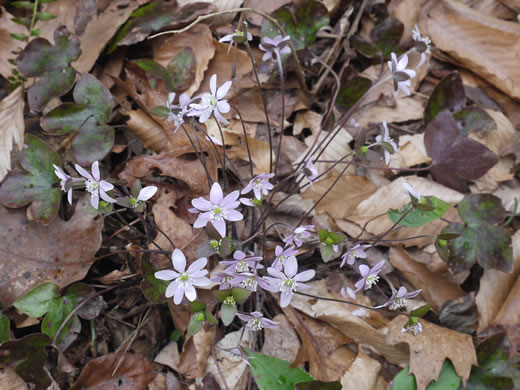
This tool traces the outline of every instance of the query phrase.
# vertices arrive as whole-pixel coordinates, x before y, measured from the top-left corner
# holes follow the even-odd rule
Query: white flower
[[[431,41],[429,37],[425,36],[423,37],[419,31],[417,23],[414,30],[412,30],[412,38],[416,41],[415,50],[421,54],[421,59],[417,66],[420,67],[427,59],[427,54],[431,54]]]
[[[115,187],[110,183],[100,179],[99,162],[95,161],[91,167],[92,174],[91,174],[76,163],[75,167],[78,173],[86,179],[85,183],[86,189],[91,195],[91,204],[93,208],[98,209],[100,196],[104,201],[115,204],[116,200],[107,195],[107,192],[113,189]]]
[[[246,328],[251,331],[256,331],[260,330],[264,328],[275,328],[280,323],[268,319],[263,317],[263,314],[259,312],[253,312],[249,314],[237,313],[237,315],[242,321],[247,322]]]
[[[62,191],[67,192],[67,197],[68,203],[72,205],[72,182],[82,180],[80,179],[75,179],[70,176],[64,172],[61,168],[53,164],[53,166],[55,169],[55,174],[61,181],[60,180],[61,189]]]
[[[223,37],[218,41],[221,43],[226,42],[230,42],[230,43],[227,54],[229,54],[229,52],[234,43],[235,42],[240,43],[245,42],[245,37],[243,32],[239,30],[236,30],[235,33],[227,35]],[[252,41],[253,37],[252,36],[248,31],[247,33],[247,41]]]
[[[187,116],[190,111],[189,105],[192,101],[187,94],[181,94],[179,98],[179,105],[174,105],[172,104],[175,98],[175,92],[169,92],[168,97],[167,106],[171,113],[168,116],[168,122],[174,122],[176,126],[174,133],[175,134],[181,125],[185,122],[183,117]]]
[[[233,82],[228,81],[223,84],[217,89],[217,76],[215,73],[210,80],[210,89],[211,93],[206,93],[202,95],[200,104],[198,103],[194,103],[190,104],[191,109],[187,116],[198,116],[200,123],[204,123],[213,114],[217,120],[225,124],[230,124],[221,114],[230,112],[230,106],[225,99],[223,99],[228,92]]]
[[[208,286],[211,282],[206,276],[209,272],[203,268],[207,265],[207,257],[200,258],[191,264],[186,271],[186,258],[181,250],[175,249],[172,254],[172,260],[173,268],[177,271],[169,270],[165,270],[159,271],[154,274],[155,278],[168,281],[175,280],[167,286],[165,294],[166,298],[174,297],[174,304],[180,304],[184,295],[190,301],[194,301],[197,295],[194,286]]]
[[[304,169],[304,173],[312,186],[314,181],[317,178],[318,172],[315,166],[312,162],[312,155],[311,155],[305,165]]]
[[[308,281],[315,276],[315,270],[308,270],[297,274],[298,266],[297,259],[293,256],[286,258],[283,272],[270,266],[267,270],[271,277],[265,277],[273,287],[273,291],[275,289],[281,292],[280,301],[280,305],[282,308],[288,306],[293,296],[293,292],[311,287],[303,283]]]
[[[376,143],[380,145],[383,148],[385,161],[386,165],[388,165],[390,160],[390,154],[391,154],[395,153],[398,149],[397,145],[389,135],[389,132],[386,121],[382,121],[383,127],[383,134],[381,135],[376,136]],[[388,145],[390,145],[393,150],[391,153],[388,149]]]
[[[255,198],[259,200],[262,199],[262,195],[266,196],[274,187],[268,180],[276,175],[273,173],[268,174],[264,173],[258,175],[252,179],[248,183],[241,192],[241,194],[245,194],[253,190]]]
[[[420,202],[421,197],[415,190],[411,185],[404,181],[403,186],[410,196],[414,198],[417,202]]]
[[[408,62],[408,57],[405,53],[401,57],[398,62],[395,53],[391,53],[391,61],[387,62],[389,68],[392,74],[394,85],[394,95],[397,95],[399,88],[408,95],[410,95],[410,89],[411,83],[410,79],[416,76],[416,72],[410,69],[406,69]]]
[[[157,187],[155,186],[148,186],[141,189],[137,197],[138,198],[130,197],[130,203],[134,209],[135,208],[138,207],[141,203],[146,201],[152,197],[154,196],[157,191]]]

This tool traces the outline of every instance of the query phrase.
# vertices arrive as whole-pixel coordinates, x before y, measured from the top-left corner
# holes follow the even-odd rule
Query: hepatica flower
[[[59,167],[57,165],[53,164],[53,166],[55,170],[55,174],[60,180],[61,190],[67,193],[67,198],[68,202],[72,205],[72,183],[75,181],[79,181],[82,179],[77,179],[73,178],[66,173]]]
[[[183,93],[179,96],[179,105],[172,105],[176,94],[172,91],[168,96],[167,106],[170,111],[168,118],[168,122],[174,122],[176,126],[174,134],[178,131],[179,127],[185,122],[184,119],[186,115],[190,112],[189,106],[192,101],[188,95]]]
[[[315,276],[315,270],[308,270],[297,274],[298,264],[295,257],[288,257],[285,263],[284,271],[282,272],[270,266],[267,270],[271,277],[267,277],[269,283],[273,286],[273,290],[275,289],[281,292],[280,301],[280,305],[282,308],[288,306],[292,298],[294,292],[303,289],[307,289],[311,287],[303,283],[308,281]]]
[[[262,261],[262,257],[251,257],[247,258],[245,253],[237,249],[233,254],[234,260],[220,261],[220,265],[221,264],[229,266],[223,272],[235,272],[239,273],[243,272],[247,272],[250,270],[262,269],[264,267],[258,262]]]
[[[431,54],[431,41],[429,37],[425,36],[423,37],[419,31],[418,26],[415,24],[415,28],[412,32],[412,38],[416,43],[414,49],[421,54],[421,59],[417,66],[419,67],[426,62],[427,58],[427,54]]]
[[[399,89],[401,89],[406,95],[410,95],[410,89],[411,83],[410,79],[416,76],[416,72],[410,69],[406,69],[408,62],[408,57],[405,53],[401,57],[398,62],[395,53],[391,53],[391,61],[387,62],[389,68],[391,72],[394,85],[394,95],[397,95]]]
[[[106,193],[114,188],[113,184],[106,182],[108,181],[101,180],[99,166],[99,162],[95,161],[91,167],[92,174],[87,171],[77,164],[74,166],[79,174],[86,179],[85,183],[86,189],[91,195],[91,204],[93,208],[98,209],[100,197],[105,201],[111,203],[117,202]]]
[[[399,310],[406,306],[406,300],[414,298],[420,294],[422,290],[417,290],[408,292],[405,286],[401,286],[398,291],[394,293],[390,299],[384,304],[374,308],[380,308],[388,306],[390,310]]]
[[[370,245],[366,245],[356,244],[343,255],[342,256],[342,261],[340,265],[340,268],[344,266],[345,262],[350,265],[354,264],[356,258],[365,258],[368,256],[367,255],[364,250],[372,246]]]
[[[253,191],[255,198],[259,200],[262,199],[262,195],[265,196],[275,187],[268,180],[276,175],[273,173],[267,174],[263,173],[250,180],[248,184],[244,188],[241,192],[241,194],[245,194],[251,191]]]
[[[263,43],[259,45],[259,48],[265,52],[262,59],[263,61],[267,61],[272,58],[277,57],[274,59],[280,59],[282,55],[291,53],[291,50],[289,44],[290,40],[290,36],[283,37],[279,35],[272,39],[267,37],[263,38]]]
[[[286,262],[288,258],[294,258],[296,261],[295,255],[299,252],[293,246],[287,247],[289,248],[284,249],[280,246],[276,246],[275,251],[276,258],[275,259],[272,266],[273,268],[282,271]]]
[[[249,272],[236,273],[232,273],[232,278],[230,282],[229,282],[231,286],[237,287],[241,287],[249,290],[255,292],[257,291],[258,286],[265,290],[270,291],[274,291],[270,284],[260,276],[256,274],[256,270],[255,273]]]
[[[359,271],[362,277],[359,281],[355,283],[356,290],[353,292],[357,293],[364,288],[365,290],[369,289],[379,281],[379,277],[378,275],[382,268],[386,260],[382,260],[371,268],[363,264],[359,266]]]
[[[255,311],[249,314],[237,313],[237,315],[242,321],[247,322],[246,326],[248,330],[253,331],[258,331],[264,328],[275,328],[280,323],[268,319],[263,317],[263,314]]]
[[[286,244],[286,246],[288,246],[294,243],[297,247],[299,247],[303,245],[303,239],[309,237],[311,235],[309,231],[313,229],[314,229],[314,225],[304,225],[297,227],[292,233],[283,240]]]
[[[312,155],[311,155],[305,165],[304,169],[304,173],[311,185],[312,185],[314,181],[317,177],[318,176],[318,172],[316,168],[312,162]]]
[[[217,120],[225,124],[230,124],[221,114],[230,112],[230,106],[225,99],[223,99],[228,92],[233,82],[228,81],[223,84],[217,89],[217,76],[215,73],[210,80],[210,89],[211,93],[202,94],[200,103],[194,103],[190,104],[191,109],[187,116],[195,116],[199,117],[199,122],[204,123],[213,114]]]
[[[219,40],[220,43],[229,42],[231,42],[230,43],[227,54],[229,54],[229,52],[231,48],[235,42],[240,43],[242,43],[246,41],[246,36],[245,36],[243,31],[237,30],[236,29],[235,33],[226,35]],[[252,41],[253,37],[252,36],[248,31],[247,33],[247,41]]]
[[[381,146],[384,152],[384,157],[386,165],[388,165],[390,160],[390,154],[395,153],[398,149],[397,145],[389,135],[389,132],[386,121],[383,121],[383,134],[376,136],[376,143]]]
[[[155,186],[148,186],[141,189],[138,194],[137,197],[130,197],[130,203],[133,208],[136,208],[140,206],[146,201],[154,196],[157,191],[157,187]]]
[[[200,258],[194,262],[186,269],[186,258],[181,250],[175,249],[172,254],[172,262],[174,270],[165,270],[159,271],[154,274],[155,278],[168,281],[173,280],[168,286],[165,295],[168,299],[173,296],[174,304],[180,304],[184,295],[190,301],[194,301],[197,295],[194,286],[208,286],[211,282],[206,276],[209,272],[203,268],[207,265],[207,257]]]
[[[420,202],[421,201],[421,197],[411,185],[405,182],[404,181],[403,186],[407,192],[416,202]]]
[[[243,219],[243,215],[239,211],[235,210],[241,203],[237,200],[239,196],[239,191],[237,190],[230,193],[224,197],[221,186],[217,183],[214,183],[211,188],[209,200],[200,197],[192,200],[192,205],[195,207],[188,210],[193,213],[201,213],[198,217],[193,226],[196,228],[200,228],[204,227],[210,222],[221,236],[221,237],[225,237],[226,233],[226,220],[231,221],[239,221]]]

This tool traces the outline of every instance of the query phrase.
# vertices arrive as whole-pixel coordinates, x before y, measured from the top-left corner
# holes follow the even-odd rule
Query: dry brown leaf
[[[25,128],[24,119],[24,101],[23,86],[19,86],[0,102],[0,122],[2,125],[0,128],[0,182],[11,168],[11,157],[10,153],[15,143],[21,152],[24,142],[24,132]]]
[[[414,120],[422,120],[426,103],[424,98],[417,96],[403,96],[395,99],[395,106],[385,106],[380,104],[369,106],[365,109],[357,110],[352,117],[360,126],[366,127],[372,124],[381,122],[384,120],[389,123],[400,122],[404,122]],[[421,69],[426,67],[424,65]]]
[[[279,8],[286,4],[291,2],[291,0],[264,0],[260,1],[256,0],[244,0],[244,7],[248,8],[252,8],[263,12],[269,14]],[[263,16],[253,13],[247,13],[246,18],[249,22],[255,25],[260,26],[264,20]]]
[[[321,201],[316,208],[317,213],[328,213],[331,217],[341,219],[348,218],[359,203],[374,193],[377,189],[376,185],[364,177],[351,174],[344,174]],[[303,199],[311,199],[316,202],[327,192],[337,177],[327,177],[306,188],[302,195]]]
[[[516,312],[516,319],[518,319],[518,294],[517,279],[520,272],[520,231],[517,231],[512,238],[513,258],[513,269],[511,273],[506,273],[491,269],[485,270],[480,282],[480,287],[475,299],[479,315],[478,334],[492,324],[498,323],[510,325],[511,312]],[[516,282],[515,288],[512,286]]]
[[[404,30],[401,42],[411,37],[414,26],[418,23],[420,15],[420,0],[392,0],[388,6],[388,11],[390,15],[398,19],[402,22],[404,26]]]
[[[28,386],[22,378],[18,375],[14,369],[8,367],[0,369],[0,381],[3,390],[29,390]]]
[[[436,47],[445,52],[459,65],[469,69],[485,79],[510,96],[516,99],[520,99],[520,71],[517,54],[520,49],[520,27],[518,23],[504,21],[484,14],[474,10],[459,1],[451,0],[444,0],[440,2],[429,2],[436,7],[431,7],[421,15],[420,27],[429,36]]]
[[[438,313],[444,302],[466,295],[459,286],[440,275],[432,272],[428,270],[427,266],[414,260],[403,247],[391,247],[389,253],[390,263],[404,275],[406,279],[410,281],[416,289],[422,289],[422,295],[427,301],[433,305],[434,311]]]
[[[248,381],[249,367],[245,362],[235,355],[229,352],[224,351],[237,347],[239,344],[244,347],[249,347],[248,343],[250,338],[251,333],[242,329],[229,333],[216,344],[214,355],[218,362],[218,366],[211,354],[208,358],[205,375],[211,373],[219,384],[221,389],[225,389],[224,381],[220,373],[224,375],[226,384],[229,389],[245,390],[248,385]]]
[[[507,4],[507,0],[463,0],[463,2],[472,8],[480,12],[485,15],[492,16],[496,18],[502,19],[511,20],[515,19],[517,15],[512,8],[510,8],[503,3]],[[512,0],[517,1],[519,0]]]
[[[309,129],[315,137],[321,127],[322,118],[323,118],[321,114],[315,112],[310,110],[302,111],[297,113],[294,121],[293,128],[293,136],[297,136],[301,133],[303,129]]]
[[[160,370],[160,366],[151,362],[145,358],[137,354],[127,353],[123,355],[116,353],[112,353],[90,360],[82,370],[80,375],[70,390],[90,389],[144,390],[157,374]]]
[[[164,153],[150,155],[141,155],[132,159],[127,162],[123,171],[119,173],[118,177],[122,180],[126,181],[131,188],[136,179],[141,179],[151,174],[156,169],[160,170],[162,176],[169,176],[181,180],[187,184],[193,194],[208,194],[209,188],[206,173],[199,159],[194,160],[175,157],[170,156]]]
[[[131,118],[127,122],[128,129],[136,135],[146,147],[158,153],[167,150],[169,145],[167,137],[162,126],[145,113],[142,109],[135,110],[125,111],[123,113]]]
[[[401,332],[403,325],[407,322],[408,318],[404,316],[396,316],[382,332],[386,334],[385,341],[392,345],[401,345],[405,343],[409,345],[410,355],[410,373],[415,374],[418,390],[424,390],[432,380],[437,380],[441,371],[445,358],[450,359],[457,373],[462,379],[464,386],[468,380],[472,365],[478,365],[475,348],[471,336],[435,325],[421,318],[422,331],[417,337],[409,332]]]
[[[267,123],[261,96],[258,88],[251,88],[246,90],[242,90],[240,94],[231,99],[230,104],[234,105],[240,112],[243,121],[246,122]],[[272,126],[278,126],[279,124],[270,117],[269,119]],[[236,112],[232,109],[232,117],[240,118]],[[239,128],[241,133],[242,131],[241,124]]]
[[[54,282],[61,288],[84,278],[90,266],[94,261],[94,256],[101,246],[101,233],[103,226],[103,217],[90,212],[90,205],[89,196],[83,196],[77,203],[75,212],[72,218],[66,222],[58,218],[51,224],[43,227],[40,223],[28,221],[24,210],[9,210],[0,206],[0,219],[4,227],[10,227],[0,229],[0,254],[3,259],[0,263],[1,274],[10,276],[0,281],[0,300],[5,307],[9,306],[19,297],[44,281]]]
[[[205,371],[208,358],[214,338],[216,330],[216,327],[212,327],[207,330],[203,328],[198,333],[191,337],[184,343],[182,353],[181,351],[178,368],[178,372],[189,379],[193,379],[202,377]]]
[[[196,65],[195,70],[195,79],[193,83],[184,93],[192,96],[199,88],[211,59],[214,57],[216,51],[210,30],[208,26],[204,24],[198,24],[189,30],[181,34],[177,34],[172,36],[166,40],[158,47],[154,51],[154,60],[166,67],[175,56],[186,47],[190,47],[193,51]]]
[[[414,166],[431,162],[431,158],[427,154],[424,144],[424,132],[419,134],[411,135],[406,135],[399,137],[399,152],[391,155],[389,166],[393,168],[409,168]]]
[[[297,355],[301,344],[295,331],[295,330],[285,315],[281,313],[273,317],[273,321],[280,322],[275,329],[267,328],[264,331],[264,335],[265,341],[260,352],[265,355],[275,357],[289,362],[293,362]]]
[[[358,354],[351,366],[346,372],[341,379],[341,384],[344,389],[352,389],[375,390],[377,389],[379,373],[382,367],[381,363],[367,355],[360,345]]]
[[[23,49],[24,45],[25,44],[11,37],[10,33],[21,34],[27,34],[27,31],[25,27],[12,21],[13,15],[7,12],[4,7],[0,7],[0,51],[2,54],[0,57],[0,75],[7,79],[8,77],[12,76],[12,70],[17,68],[8,61],[13,60],[18,56],[13,52]]]
[[[173,370],[177,370],[177,367],[179,363],[179,359],[178,344],[174,341],[169,341],[171,342],[161,349],[161,350],[157,355],[153,362],[165,365],[173,369]]]
[[[377,322],[380,323],[380,315],[374,316],[374,312],[369,312],[367,320],[362,319],[352,313],[357,307],[337,302],[318,300],[300,295],[295,294],[291,302],[293,307],[311,317],[328,323],[333,326],[346,336],[373,349],[378,353],[382,355],[390,362],[396,364],[406,364],[409,359],[408,349],[400,345],[390,346],[385,342],[384,337],[379,331],[367,322],[376,317],[378,318]],[[308,283],[313,287],[305,292],[307,293],[318,296],[339,299],[345,299],[342,297],[337,297],[329,293],[324,280]]]
[[[514,180],[514,181],[503,183],[492,193],[501,199],[504,207],[507,211],[512,213],[514,209],[515,199],[519,200],[520,188],[520,183],[518,180]]]
[[[230,10],[240,8],[244,0],[206,0],[203,2],[213,5],[218,12]],[[230,23],[235,17],[237,13],[228,13],[230,14],[219,15],[211,19],[211,25],[216,27]],[[177,3],[181,6],[192,4],[195,0],[177,0]]]
[[[403,183],[407,182],[422,196],[435,196],[452,205],[456,204],[462,199],[463,195],[440,184],[418,176],[399,177],[389,184],[380,188],[373,194],[359,204],[352,212],[350,217],[344,220],[336,219],[337,225],[344,231],[355,238],[360,233],[363,225],[372,218],[381,215],[368,224],[365,232],[361,238],[372,235],[378,235],[390,229],[393,224],[386,215],[387,211],[391,208],[400,209],[406,204],[410,202],[409,196],[403,188]],[[422,235],[436,236],[447,223],[437,220],[417,228],[401,227],[384,237],[388,240],[397,240]],[[406,246],[424,246],[434,241],[432,237],[422,237],[402,242]],[[455,210],[450,209],[445,217],[450,220],[457,218]]]
[[[499,0],[508,7],[512,9],[518,13],[520,13],[520,0]]]

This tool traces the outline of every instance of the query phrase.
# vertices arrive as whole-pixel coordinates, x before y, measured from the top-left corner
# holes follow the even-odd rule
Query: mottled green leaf
[[[53,339],[64,321],[74,308],[75,304],[65,297],[58,297],[52,301],[49,311],[43,319],[41,327],[42,332]],[[81,330],[81,323],[77,315],[73,315],[63,327],[56,339],[56,345],[61,351],[65,350],[74,341]]]
[[[171,112],[167,107],[163,106],[154,106],[150,111],[151,114],[162,118],[167,118],[170,114]]]
[[[332,245],[328,245],[323,243],[320,243],[320,252],[322,259],[325,263],[331,260],[333,256],[334,252],[333,247]]]
[[[204,325],[205,321],[205,316],[203,311],[202,311],[192,314],[192,315],[188,324],[187,331],[189,335],[194,335],[200,331]]]
[[[457,374],[451,362],[447,358],[443,364],[439,377],[437,381],[432,381],[426,388],[426,390],[457,390],[461,383],[461,379]],[[398,373],[390,384],[387,390],[416,390],[417,388],[415,377],[413,374],[409,375],[409,368],[407,367]]]
[[[458,72],[452,72],[443,78],[434,89],[431,94],[424,112],[424,120],[427,125],[430,122],[435,118],[437,114],[444,110],[448,110],[453,113],[459,111],[464,106],[465,100],[465,94],[462,80]]]
[[[45,282],[40,284],[30,291],[17,299],[13,305],[19,310],[31,317],[38,318],[47,313],[54,304],[55,299],[59,298],[58,291],[58,287],[55,283]]]
[[[371,58],[375,57],[381,54],[377,46],[371,43],[356,35],[351,38],[350,41],[351,46],[356,49],[359,53],[365,57]]]
[[[196,62],[192,47],[185,47],[175,56],[167,66],[167,70],[173,81],[174,91],[182,91],[188,89],[195,79]]]
[[[400,51],[399,45],[404,29],[404,25],[397,18],[389,17],[379,23],[372,29],[370,33],[372,41],[374,42],[380,54],[385,58],[389,58],[392,52],[399,53]]]
[[[353,107],[370,88],[372,86],[372,82],[368,79],[363,77],[357,76],[348,83],[340,88],[337,98],[335,103],[337,108],[342,110],[347,111]]]
[[[40,111],[47,102],[54,97],[61,96],[70,90],[75,80],[75,71],[70,67],[70,63],[78,58],[81,53],[79,39],[71,35],[64,26],[59,26],[54,33],[54,47],[50,42],[43,38],[37,38],[32,40],[17,57],[16,61],[19,71],[26,77],[41,77],[38,81],[29,88],[28,95],[28,99],[31,110],[36,111]]]
[[[462,220],[471,227],[478,229],[482,223],[493,224],[497,224],[503,222],[506,217],[506,211],[503,206],[500,198],[490,194],[471,194],[464,197],[457,207],[457,210]]]
[[[247,353],[251,358],[249,361],[251,365],[251,370],[257,385],[260,390],[290,390],[294,389],[297,383],[312,381],[314,379],[311,375],[299,368],[290,368],[290,363],[274,357],[267,356],[257,353],[248,350]]]
[[[231,289],[233,297],[238,304],[244,303],[249,297],[251,295],[251,291],[247,289],[238,287],[235,287]]]
[[[177,28],[194,20],[199,16],[210,12],[211,8],[210,4],[202,2],[193,2],[181,7],[174,1],[157,0],[143,6],[134,11],[127,22],[119,31],[110,45],[108,51],[109,54],[119,45],[130,45],[144,40],[150,33],[161,30],[167,26],[172,29]]]
[[[415,208],[412,211],[408,212],[412,206],[410,203],[404,206],[402,210],[390,209],[387,214],[390,220],[395,224],[404,214],[408,213],[399,223],[400,225],[408,227],[419,227],[442,217],[450,207],[449,204],[433,196],[425,197],[431,204],[434,210],[426,211]]]
[[[20,377],[25,381],[34,384],[37,390],[42,390],[47,388],[51,383],[51,379],[43,367],[47,359],[47,354],[46,347],[50,346],[51,341],[47,335],[41,334],[32,334],[14,341],[7,341],[0,346],[0,365],[13,368]]]
[[[496,123],[490,115],[484,110],[476,106],[475,106],[462,109],[454,114],[454,119],[456,120],[460,133],[463,137],[467,137],[471,132],[482,133],[498,129],[497,128]]]
[[[170,282],[165,281],[155,278],[154,274],[158,271],[149,261],[148,256],[143,256],[141,263],[141,270],[143,277],[143,279],[140,284],[140,288],[148,301],[153,304],[160,304],[166,302],[165,291]]]
[[[168,91],[176,91],[175,85],[172,77],[168,71],[161,65],[155,61],[151,59],[142,59],[133,61],[134,63],[146,72],[148,77],[154,77],[160,80],[162,80],[165,86]]]
[[[290,37],[295,49],[300,50],[311,46],[314,42],[319,29],[328,24],[329,20],[327,8],[320,2],[316,0],[303,0],[297,4],[291,3],[284,6],[274,11],[271,15],[277,19]],[[282,33],[268,20],[264,20],[261,29],[262,37],[274,38]]]
[[[0,187],[0,201],[4,206],[16,208],[31,204],[28,210],[28,218],[32,220],[36,220],[44,224],[50,223],[55,217],[60,203],[61,195],[60,196],[59,180],[54,173],[53,164],[61,166],[60,160],[57,154],[46,144],[42,140],[27,133],[25,140],[25,146],[21,153],[20,164],[24,171],[12,170],[6,177]]]
[[[110,151],[113,145],[115,136],[115,130],[111,127],[107,125],[96,125],[93,120],[89,119],[81,128],[74,138],[72,144],[72,150],[79,164],[85,166],[90,165],[92,162],[102,160]]]
[[[86,120],[92,116],[90,109],[87,105],[80,105],[73,103],[65,103],[55,108],[42,117],[41,121],[41,125],[44,130],[50,133],[61,134],[68,134],[77,131],[85,124]]]
[[[90,108],[92,114],[98,123],[104,123],[109,120],[112,109],[114,105],[114,101],[111,93],[97,78],[89,74],[84,74],[75,86],[73,93],[73,97],[75,102],[81,105],[85,105]]]

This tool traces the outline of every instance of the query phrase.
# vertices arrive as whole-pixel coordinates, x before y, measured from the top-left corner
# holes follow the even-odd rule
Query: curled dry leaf
[[[354,389],[356,388],[369,390],[386,389],[386,381],[378,375],[382,367],[381,363],[367,355],[360,345],[358,352],[359,353],[350,367],[341,378],[341,384],[344,389]]]
[[[189,30],[180,34],[175,34],[166,40],[154,50],[154,59],[165,68],[175,56],[187,47],[191,47],[195,58],[195,79],[193,83],[184,93],[192,96],[199,88],[211,59],[215,56],[215,46],[210,29],[206,24],[198,24]]]
[[[436,273],[430,271],[425,264],[420,263],[414,260],[404,248],[400,247],[391,247],[389,254],[391,264],[395,267],[417,288],[422,288],[421,294],[427,301],[433,305],[434,311],[438,313],[443,304],[449,300],[464,296],[465,294],[459,286],[448,279]]]
[[[72,388],[73,390],[103,388],[110,389],[131,390],[144,390],[150,382],[160,370],[160,366],[137,354],[127,353],[122,355],[117,353],[112,353],[90,360],[86,365]]]
[[[203,328],[197,333],[191,337],[184,343],[182,352],[181,352],[179,361],[178,372],[189,379],[193,379],[202,377],[205,371],[208,358],[214,338],[216,330],[216,327],[212,327],[207,330]]]
[[[211,373],[215,378],[219,384],[221,389],[225,389],[224,380],[227,385],[227,388],[241,390],[247,388],[249,368],[247,364],[237,356],[225,350],[236,348],[238,344],[247,349],[251,333],[242,329],[229,333],[216,344],[214,356],[210,355],[208,357],[205,375]],[[224,375],[223,379],[220,373]],[[266,343],[268,339],[266,336]]]
[[[142,141],[146,148],[148,148],[157,153],[168,150],[168,139],[162,126],[154,120],[141,109],[133,110],[123,113],[130,117],[127,123],[128,129],[132,132]]]
[[[48,226],[43,226],[37,222],[27,220],[24,210],[10,210],[0,207],[0,219],[4,225],[10,228],[0,229],[0,253],[4,261],[0,262],[0,273],[6,277],[0,281],[0,300],[4,306],[9,306],[19,297],[44,281],[54,282],[61,288],[83,278],[94,261],[93,257],[101,245],[101,233],[103,226],[103,217],[89,212],[90,207],[89,196],[84,196],[78,201],[74,215],[69,221],[56,220]]]
[[[435,196],[451,205],[456,204],[462,199],[463,195],[439,184],[418,176],[402,177],[379,189],[369,197],[357,205],[348,219],[335,219],[338,226],[345,232],[354,237],[358,235],[366,222],[373,219],[366,227],[366,232],[359,238],[381,234],[390,229],[393,224],[385,213],[391,208],[400,209],[406,204],[410,202],[410,197],[403,188],[403,182],[408,182],[421,196]],[[388,240],[397,240],[422,235],[435,236],[447,224],[439,219],[418,228],[401,227],[384,237]],[[422,247],[434,241],[432,237],[422,237],[402,242],[406,247],[413,246]],[[456,217],[456,210],[448,210],[445,218],[452,220]]]
[[[357,307],[337,302],[318,300],[300,295],[295,294],[290,304],[295,308],[311,317],[328,323],[334,327],[346,336],[373,349],[378,353],[382,355],[390,362],[396,364],[406,364],[409,359],[407,349],[401,345],[390,346],[386,343],[382,334],[374,327],[364,320],[352,313]],[[343,299],[328,292],[326,285],[324,280],[320,281],[307,283],[313,287],[305,292],[307,293],[323,297],[339,299]],[[369,312],[367,321],[369,321],[373,314]]]
[[[504,21],[487,15],[472,9],[460,1],[446,0],[441,2],[431,3],[436,6],[422,12],[420,28],[429,36],[436,47],[451,56],[456,64],[467,68],[479,75],[510,96],[516,99],[520,98],[520,87],[518,81],[520,77],[517,54],[520,49],[520,27],[517,23]]]
[[[400,332],[408,319],[403,316],[396,316],[382,332],[386,334],[385,341],[392,345],[401,345],[405,343],[409,345],[410,355],[410,373],[415,374],[418,390],[425,390],[429,383],[438,378],[445,359],[450,359],[457,373],[462,379],[464,386],[468,379],[473,365],[478,365],[476,353],[471,336],[440,327],[422,319],[420,320],[423,328],[422,332],[416,336],[409,332]]]
[[[520,299],[518,281],[517,279],[520,272],[520,231],[518,231],[512,236],[513,259],[513,269],[511,273],[506,273],[493,269],[486,269],[480,281],[480,285],[476,300],[476,304],[479,312],[478,331],[480,333],[489,326],[497,323],[511,325],[510,319],[513,318],[518,322],[520,315],[518,309],[518,303]]]
[[[411,135],[406,135],[399,137],[399,152],[391,155],[389,166],[397,168],[409,168],[417,165],[431,163],[431,158],[427,156],[426,149],[424,145],[424,132],[419,134]]]
[[[24,131],[25,129],[23,111],[24,113],[24,104],[23,87],[19,86],[0,102],[0,123],[4,123],[0,129],[0,182],[11,168],[11,157],[10,153],[15,143],[21,152],[24,142]]]
[[[265,341],[260,352],[264,355],[275,357],[289,362],[293,362],[297,355],[301,343],[295,330],[285,315],[281,313],[273,317],[273,321],[279,322],[276,328],[264,328]]]

